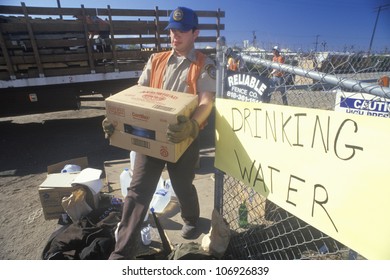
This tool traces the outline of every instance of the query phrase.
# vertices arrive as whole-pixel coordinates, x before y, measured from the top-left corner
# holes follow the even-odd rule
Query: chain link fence
[[[363,104],[360,111],[380,113],[381,117],[389,117],[390,103],[385,97],[390,97],[390,89],[388,85],[388,77],[390,73],[390,54],[371,55],[346,53],[281,53],[285,58],[285,64],[272,63],[272,52],[260,51],[245,52],[224,47],[220,41],[220,45],[217,53],[217,93],[220,98],[223,94],[224,86],[221,82],[226,75],[226,70],[228,58],[232,57],[239,61],[238,71],[269,78],[271,70],[276,69],[284,72],[282,84],[271,89],[267,102],[275,104],[283,104],[283,96],[286,97],[288,106],[334,110],[339,107],[344,111],[355,110],[357,104]],[[232,237],[225,255],[224,259],[263,259],[267,260],[312,259],[364,259],[364,257],[283,209],[231,176],[217,170],[215,178],[215,205],[232,230]],[[351,107],[346,98],[351,96],[362,100]],[[371,107],[374,102],[385,104],[380,109]]]

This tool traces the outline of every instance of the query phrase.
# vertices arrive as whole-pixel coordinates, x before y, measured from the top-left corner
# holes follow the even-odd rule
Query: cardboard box
[[[54,219],[58,219],[61,214],[65,213],[61,203],[63,197],[67,197],[71,195],[74,190],[79,187],[72,186],[72,183],[78,174],[76,173],[55,173],[53,174],[48,174],[46,179],[39,187],[39,195],[45,219],[47,220]]]
[[[166,134],[167,128],[169,124],[177,123],[177,115],[184,115],[190,117],[198,105],[198,97],[195,95],[140,86],[137,85],[122,91],[106,99],[106,115],[108,120],[114,125],[115,129],[114,133],[110,138],[110,144],[131,151],[141,152],[140,153],[172,162],[176,162],[192,142],[192,138],[177,144],[168,141]]]
[[[48,174],[57,173],[61,173],[61,171],[64,167],[65,165],[69,164],[73,164],[78,165],[83,169],[88,167],[88,159],[85,157],[79,157],[81,158],[76,158],[67,160],[50,165],[47,168],[47,172]]]
[[[83,171],[88,169],[88,158],[82,157],[61,162],[48,166],[48,174],[46,179],[39,187],[38,191],[43,211],[44,216],[46,220],[57,219],[65,212],[61,203],[63,197],[67,197],[71,195],[73,191],[81,187],[87,191],[87,202],[91,207],[95,209],[98,207],[99,199],[98,193],[90,188],[89,184],[85,183],[85,176],[81,176]],[[76,173],[60,173],[62,169],[67,164],[75,164],[81,166],[82,172]],[[98,172],[94,172],[95,176],[91,183],[95,186],[99,185],[98,179],[103,184],[100,178],[96,179]]]
[[[186,150],[193,140],[190,138],[187,139],[178,144],[156,141],[122,132],[120,131],[116,131],[110,138],[110,144],[115,146],[121,148],[129,150],[133,150],[152,157],[156,157],[170,162],[176,162],[180,157]]]

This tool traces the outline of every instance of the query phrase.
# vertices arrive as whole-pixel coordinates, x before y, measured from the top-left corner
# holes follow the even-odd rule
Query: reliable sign
[[[264,77],[259,76],[245,73],[229,73],[225,79],[224,99],[233,99],[246,102],[263,102],[265,96],[269,91],[269,79]]]

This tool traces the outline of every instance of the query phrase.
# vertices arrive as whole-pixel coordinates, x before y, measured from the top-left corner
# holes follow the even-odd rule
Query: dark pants
[[[118,239],[113,253],[111,254],[110,259],[129,259],[135,257],[135,243],[138,239],[138,237],[145,216],[163,170],[166,165],[173,188],[181,208],[181,217],[186,224],[194,225],[198,221],[200,213],[198,198],[196,190],[193,184],[195,176],[195,169],[199,154],[199,138],[196,138],[176,163],[167,162],[162,160],[137,153],[134,168],[132,181],[126,197],[124,203],[122,216],[118,231]]]
[[[280,91],[282,99],[282,101],[284,105],[288,105],[285,86],[286,85],[283,77],[281,77],[273,76],[270,80],[270,85],[274,90],[275,91]],[[269,103],[270,101],[271,96],[272,92],[268,93],[263,99],[264,104],[265,103]]]

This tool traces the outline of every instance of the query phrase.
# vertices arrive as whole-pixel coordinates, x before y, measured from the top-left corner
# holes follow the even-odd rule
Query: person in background
[[[239,72],[243,70],[245,62],[244,64],[244,62],[240,55],[235,51],[233,51],[228,55],[227,70],[230,72],[235,72],[239,71]]]
[[[139,85],[170,90],[198,95],[198,106],[190,118],[179,115],[177,124],[170,124],[167,129],[167,135],[169,140],[174,143],[179,143],[189,137],[193,138],[193,142],[176,163],[167,162],[163,160],[144,155],[140,153],[136,153],[133,177],[124,201],[122,217],[118,230],[118,237],[114,251],[110,254],[110,259],[131,259],[135,257],[136,242],[145,216],[163,170],[166,164],[173,189],[180,204],[181,216],[184,222],[181,232],[183,238],[190,239],[194,237],[200,214],[200,208],[196,189],[193,183],[196,165],[199,157],[199,132],[206,124],[213,107],[216,89],[215,70],[215,65],[212,59],[195,49],[195,41],[199,35],[198,18],[194,10],[184,7],[179,7],[170,14],[169,23],[166,28],[170,34],[172,50],[151,55],[138,81]],[[108,135],[113,132],[112,126],[106,118],[102,123],[104,132]]]
[[[238,61],[232,57],[229,57],[228,62],[228,70],[233,71],[237,71],[238,69]]]
[[[385,87],[389,87],[389,76],[383,76],[379,78],[378,81],[377,80],[379,86]]]
[[[276,69],[273,69],[271,73],[270,74],[270,86],[274,88],[274,91],[278,90],[281,94],[283,103],[284,105],[288,105],[287,97],[285,93],[285,87],[284,74],[283,72]],[[272,51],[273,51],[273,55],[272,62],[283,64],[285,63],[285,59],[284,58],[280,53],[279,47],[275,46]]]
[[[239,70],[239,60],[232,57],[229,57],[228,62],[228,70],[235,72]]]

